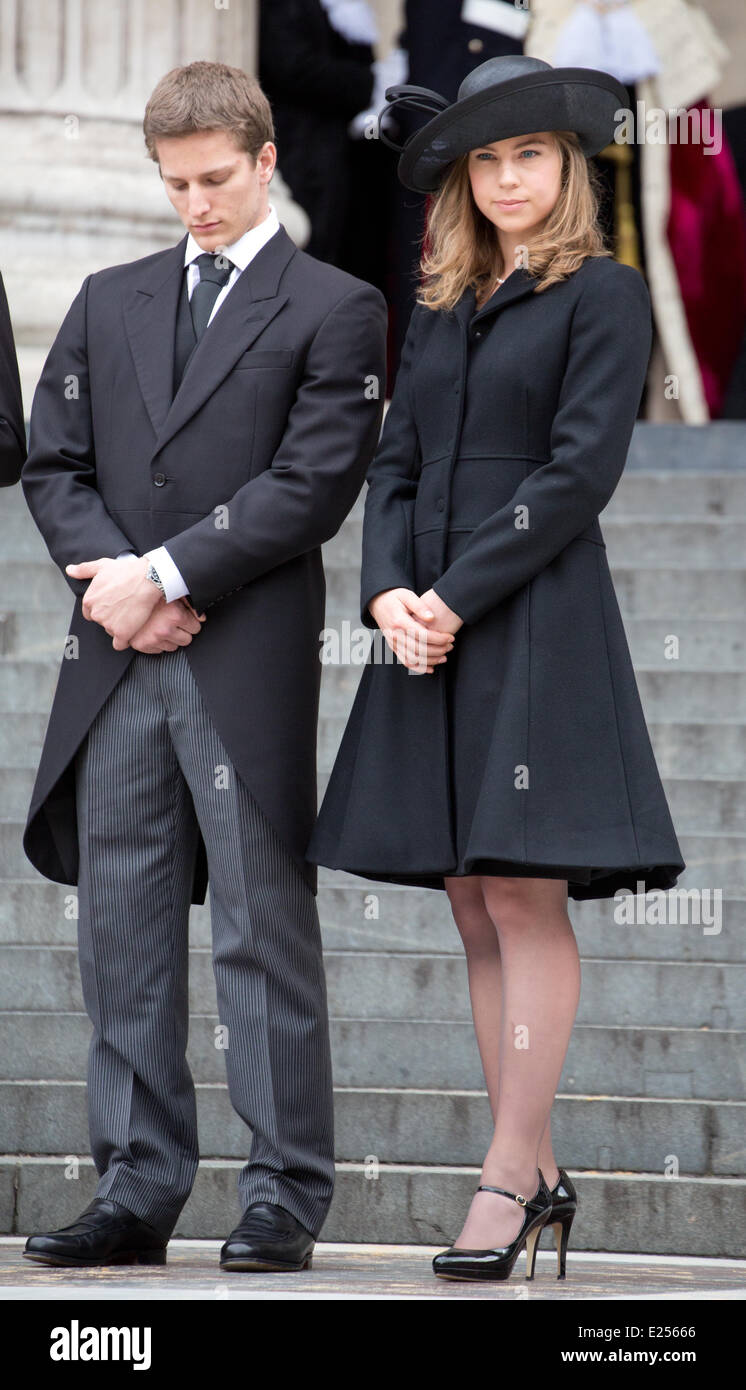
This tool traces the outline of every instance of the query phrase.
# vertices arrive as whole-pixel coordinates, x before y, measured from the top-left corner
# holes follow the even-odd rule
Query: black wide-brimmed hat
[[[446,170],[456,158],[470,150],[498,140],[541,131],[574,131],[587,158],[600,152],[613,138],[621,109],[628,109],[628,91],[615,77],[603,71],[586,68],[555,68],[545,61],[527,55],[515,54],[494,57],[476,67],[462,80],[455,103],[432,90],[407,84],[389,88],[380,117],[398,106],[436,114],[401,146],[384,133],[382,120],[378,121],[382,141],[400,153],[398,176],[405,186],[420,193],[436,191]]]

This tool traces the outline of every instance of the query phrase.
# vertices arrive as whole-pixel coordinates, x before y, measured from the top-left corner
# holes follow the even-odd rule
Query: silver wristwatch
[[[149,562],[149,566],[145,577],[155,584],[159,589],[164,598],[166,597],[165,589],[162,581],[157,571],[152,562]]]

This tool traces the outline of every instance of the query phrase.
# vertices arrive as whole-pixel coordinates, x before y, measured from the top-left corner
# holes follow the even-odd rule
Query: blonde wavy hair
[[[468,287],[473,286],[478,296],[504,269],[496,226],[478,209],[471,191],[467,153],[455,160],[429,207],[422,244],[420,267],[422,278],[416,301],[432,309],[452,309]],[[588,256],[613,256],[613,252],[606,247],[598,219],[602,185],[596,168],[586,160],[574,131],[550,132],[561,153],[560,194],[541,231],[530,239],[524,264],[537,279],[535,293],[572,274]]]

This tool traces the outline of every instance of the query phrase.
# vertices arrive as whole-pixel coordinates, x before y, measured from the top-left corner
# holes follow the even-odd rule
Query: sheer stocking
[[[480,1182],[502,1186],[529,1197],[537,1191],[539,1166],[550,1188],[559,1176],[552,1149],[550,1111],[564,1063],[580,994],[580,960],[567,908],[567,880],[475,876],[445,879],[453,915],[465,947],[473,1020],[494,1122],[494,1133],[482,1169]],[[462,1248],[484,1249],[504,1245],[513,1239],[523,1223],[523,1212],[515,1202],[495,1193],[476,1192],[462,1230],[454,1243]]]

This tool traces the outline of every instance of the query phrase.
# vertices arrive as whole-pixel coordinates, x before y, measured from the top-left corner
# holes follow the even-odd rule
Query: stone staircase
[[[722,928],[719,933],[694,922],[635,925],[614,922],[614,900],[569,904],[583,961],[582,997],[552,1119],[556,1158],[573,1176],[580,1198],[571,1249],[743,1257],[746,1250],[746,586],[746,424],[725,422],[702,428],[637,424],[627,470],[601,521],[648,724],[687,867],[678,888],[722,888]],[[471,1019],[463,951],[445,893],[376,883],[320,868],[319,906],[327,970],[336,1094],[337,1187],[323,1239],[443,1245],[456,1238],[492,1129]],[[0,497],[0,1231],[25,1233],[70,1221],[92,1197],[96,1180],[88,1152],[85,1082],[89,1022],[83,1010],[76,950],[75,890],[38,876],[22,852],[21,837],[72,604],[70,590],[50,560],[17,486]],[[175,1235],[224,1238],[238,1213],[235,1180],[248,1151],[247,1131],[230,1106],[221,1055],[214,1047],[215,997],[210,955],[209,907],[192,908],[190,1062],[197,1087],[202,1163]],[[325,547],[328,624],[358,626],[358,584],[364,490],[338,536]],[[362,667],[324,667],[319,735],[319,796],[324,790]],[[664,641],[673,632],[681,640],[678,660],[666,659]]]

